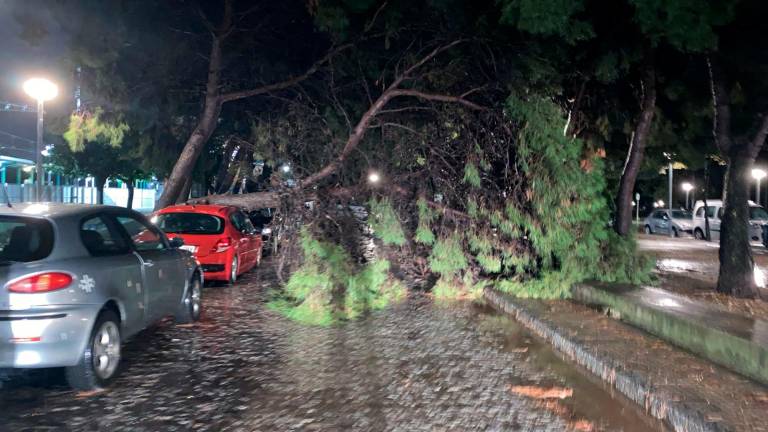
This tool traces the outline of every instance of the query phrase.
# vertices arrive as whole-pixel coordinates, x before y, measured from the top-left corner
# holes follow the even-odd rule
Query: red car
[[[215,205],[177,205],[162,209],[152,217],[152,221],[171,238],[180,237],[185,242],[181,248],[192,252],[200,264],[206,279],[224,281],[234,283],[238,276],[259,265],[262,253],[262,241],[261,234],[252,224],[248,217],[236,207]]]

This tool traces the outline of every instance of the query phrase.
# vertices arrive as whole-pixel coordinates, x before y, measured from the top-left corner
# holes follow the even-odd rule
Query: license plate
[[[194,254],[197,250],[197,246],[187,245],[184,245],[180,246],[180,249],[188,251]]]

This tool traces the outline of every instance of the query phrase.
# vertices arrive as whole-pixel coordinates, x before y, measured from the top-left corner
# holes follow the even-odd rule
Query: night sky
[[[31,104],[35,103],[22,91],[22,83],[30,77],[39,75],[51,78],[62,84],[66,80],[56,79],[68,73],[60,67],[60,53],[64,52],[66,42],[59,31],[59,26],[53,20],[45,7],[39,7],[45,2],[37,1],[1,0],[0,5],[0,77],[0,102],[8,102],[22,104]],[[23,148],[29,147],[30,143],[10,137],[7,133],[30,139],[35,138],[35,113],[6,112],[0,111],[0,146],[9,146]],[[54,110],[68,103],[65,99],[59,98],[49,103],[49,110]],[[21,22],[29,23],[32,18],[34,25],[29,27],[41,30],[25,35]],[[18,153],[12,149],[6,148],[2,153],[20,157],[30,157],[31,154]],[[71,89],[59,88],[60,93],[69,93]]]

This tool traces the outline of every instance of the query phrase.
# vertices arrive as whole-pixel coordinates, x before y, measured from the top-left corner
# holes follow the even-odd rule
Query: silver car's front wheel
[[[120,320],[117,314],[112,310],[107,309],[102,311],[98,316],[85,349],[78,364],[65,369],[67,380],[71,387],[78,390],[89,390],[108,386],[116,376],[120,365],[121,355],[121,343]]]
[[[198,275],[195,274],[189,284],[187,292],[179,311],[176,316],[176,321],[183,324],[188,324],[199,320],[202,308],[202,284]]]

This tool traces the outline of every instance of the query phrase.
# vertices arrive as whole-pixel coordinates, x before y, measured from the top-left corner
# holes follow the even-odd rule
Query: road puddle
[[[535,384],[524,382],[510,384],[510,391],[538,401],[538,405],[555,413],[566,420],[571,430],[640,432],[651,431],[668,431],[663,423],[645,414],[636,404],[617,392],[586,370],[565,359],[548,344],[531,333],[511,317],[501,314],[490,306],[477,304],[474,308],[474,324],[487,336],[486,343],[499,344],[502,351],[520,354],[523,361],[531,366],[543,375],[543,379]]]

